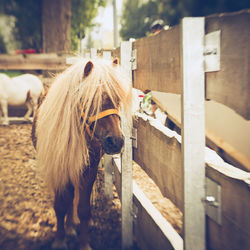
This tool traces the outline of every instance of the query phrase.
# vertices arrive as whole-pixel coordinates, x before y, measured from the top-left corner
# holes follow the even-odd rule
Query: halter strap
[[[101,112],[96,116],[95,115],[90,117],[87,119],[87,123],[90,124],[94,122],[94,121],[105,117],[110,115],[115,114],[119,116],[119,113],[117,109],[108,109],[106,110],[105,110]]]
[[[114,114],[119,116],[119,111],[116,109],[108,109],[106,110],[105,110],[101,112],[97,115],[92,116],[88,118],[86,124],[85,123],[86,130],[89,136],[92,137],[93,135],[93,133],[91,133],[90,126],[93,122],[100,119]],[[82,112],[81,117],[82,119],[84,115],[84,112]]]

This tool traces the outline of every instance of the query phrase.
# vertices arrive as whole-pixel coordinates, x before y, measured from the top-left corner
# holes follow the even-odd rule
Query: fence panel
[[[9,70],[17,69],[18,70],[63,70],[67,68],[66,61],[66,56],[59,56],[56,54],[33,54],[22,56],[24,55],[7,55],[4,54],[0,55],[0,69]]]
[[[137,68],[134,72],[134,78],[133,85],[134,87],[143,91],[147,89],[175,93],[181,93],[180,74],[180,26],[175,26],[169,30],[163,31],[157,35],[144,38],[136,40],[133,44],[133,49],[136,49],[137,58]]]
[[[221,224],[216,223],[212,218],[206,216],[207,244],[207,249],[249,249],[250,242],[249,238],[250,226],[250,218],[248,214],[250,210],[250,173],[243,171],[224,162],[214,151],[206,149],[206,176],[221,186],[221,202],[219,205],[221,209]],[[181,146],[180,141],[169,135],[163,130],[148,121],[145,121],[141,116],[134,120],[134,124],[137,128],[137,148],[133,149],[134,160],[141,166],[160,188],[161,192],[181,209],[184,206],[182,197],[183,197],[181,186],[183,181],[181,162]]]
[[[183,199],[182,201],[183,193],[182,187],[183,179],[183,175],[181,167],[181,150],[180,137],[175,132],[173,133],[167,128],[165,128],[159,124],[151,125],[148,120],[139,117],[134,120],[134,127],[137,128],[137,143],[138,147],[133,149],[133,155],[134,159],[147,173],[155,182],[160,189],[163,195],[171,199],[173,203],[183,211]],[[160,126],[163,131],[158,130]]]
[[[222,14],[206,17],[206,34],[214,31],[221,30],[220,67],[220,71],[206,73],[206,98],[214,100],[230,107],[247,119],[250,120],[250,88],[249,73],[250,65],[249,67],[250,47],[250,31],[249,27],[250,19],[250,9],[239,12],[226,14]]]

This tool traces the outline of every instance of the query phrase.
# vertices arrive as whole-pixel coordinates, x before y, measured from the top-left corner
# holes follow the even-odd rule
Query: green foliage
[[[205,16],[216,13],[228,12],[237,11],[246,8],[250,8],[250,0],[202,0],[150,0],[146,1],[134,0],[127,0],[125,1],[121,21],[121,25],[122,27],[120,33],[121,37],[125,40],[128,40],[130,38],[138,38],[146,36],[150,31],[150,26],[154,20],[159,19],[164,20],[165,24],[172,26],[178,24],[183,17],[190,16]]]
[[[71,8],[72,13],[71,24],[71,42],[72,50],[77,50],[78,46],[78,42],[80,38],[81,39],[85,37],[86,33],[86,29],[93,26],[92,20],[96,17],[98,9],[98,7],[104,7],[106,4],[107,0],[71,0],[72,7]]]
[[[35,48],[38,52],[42,47],[42,35],[41,12],[42,0],[0,0],[0,13],[4,13],[8,15],[14,16],[16,19],[14,31],[14,35],[17,41],[20,41],[22,49]],[[106,5],[107,0],[71,0],[71,10],[72,14],[71,23],[71,31],[72,49],[75,50],[77,49],[79,39],[84,37],[87,28],[93,26],[92,21],[97,13],[98,7]]]
[[[156,18],[158,14],[157,7],[157,3],[152,1],[149,1],[148,3],[140,5],[141,0],[127,0],[124,5],[123,12],[121,19],[121,23],[122,27],[120,31],[120,35],[124,40],[128,40],[130,38],[139,38],[145,36],[149,29],[152,20],[153,23],[154,18]]]
[[[6,48],[5,43],[2,36],[0,34],[0,53],[7,53],[7,49]]]
[[[33,48],[39,51],[41,47],[41,0],[34,1],[32,0],[2,0],[0,4],[0,10],[7,15],[14,16],[16,19],[14,31],[14,36],[16,40],[21,42],[21,45],[23,49]]]
[[[9,76],[10,77],[14,77],[18,76],[22,74],[22,72],[17,70],[0,70],[0,73],[3,73]]]

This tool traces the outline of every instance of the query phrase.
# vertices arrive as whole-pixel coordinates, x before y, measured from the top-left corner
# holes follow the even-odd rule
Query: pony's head
[[[104,89],[99,97],[96,98],[94,97],[87,116],[86,122],[82,125],[84,130],[89,138],[89,140],[97,140],[101,143],[103,151],[108,154],[115,154],[120,153],[124,143],[124,137],[121,130],[120,125],[120,105],[121,99],[117,93],[112,94],[105,90]],[[86,65],[84,71],[84,77],[88,77],[94,66],[90,60]],[[82,108],[81,115],[81,120],[83,123],[85,116],[85,109],[80,106]],[[118,63],[117,59],[113,61],[114,68]]]
[[[53,189],[59,191],[70,181],[74,184],[78,182],[80,174],[89,165],[89,149],[91,140],[97,140],[105,153],[112,154],[119,153],[123,147],[124,141],[122,132],[120,126],[120,111],[122,107],[129,112],[131,105],[131,84],[128,78],[117,64],[117,59],[112,63],[101,59],[85,61],[81,59],[77,63],[58,76],[52,85],[40,108],[38,115],[37,132],[37,156],[41,171]]]

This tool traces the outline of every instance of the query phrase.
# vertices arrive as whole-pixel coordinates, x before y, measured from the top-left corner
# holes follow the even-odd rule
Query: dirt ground
[[[13,124],[7,127],[0,126],[0,250],[24,249],[45,250],[49,249],[54,237],[56,226],[56,221],[53,206],[53,195],[49,193],[45,186],[43,181],[36,173],[36,168],[35,151],[32,144],[30,136],[31,132],[31,124]],[[89,228],[90,243],[94,250],[117,249],[121,249],[121,205],[117,194],[114,188],[114,199],[108,202],[103,197],[103,168],[98,169],[98,176],[95,187],[97,195],[92,205],[92,222]],[[163,215],[173,226],[177,232],[181,233],[182,227],[182,214],[168,199],[162,198],[159,190],[140,168],[134,164],[134,177],[141,188],[156,207],[160,210]],[[68,239],[68,249],[78,249],[78,244],[76,239]],[[135,243],[133,249],[139,249]],[[145,185],[146,178],[148,184]]]
[[[18,124],[20,125],[0,126],[0,250],[25,249],[49,249],[55,233],[56,225],[56,221],[53,206],[53,195],[49,193],[44,185],[43,180],[36,175],[36,169],[35,152],[30,138],[31,128],[31,124]],[[103,170],[99,168],[98,179],[96,186],[98,192],[92,211],[93,222],[89,229],[90,243],[93,249],[121,249],[121,226],[120,203],[116,193],[113,201],[108,202],[103,199],[103,187],[102,183],[103,175]],[[69,249],[78,249],[77,239],[69,239],[68,242]],[[134,249],[138,249],[135,245]]]

